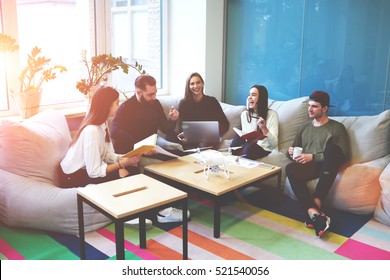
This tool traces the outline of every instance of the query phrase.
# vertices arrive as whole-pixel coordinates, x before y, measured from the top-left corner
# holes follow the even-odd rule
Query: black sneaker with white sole
[[[309,228],[310,229],[314,229],[314,223],[312,219],[309,218],[308,217],[304,223],[305,227]]]
[[[314,228],[317,236],[320,237],[328,230],[331,221],[329,217],[322,213],[322,214],[319,215],[315,214],[312,217]]]

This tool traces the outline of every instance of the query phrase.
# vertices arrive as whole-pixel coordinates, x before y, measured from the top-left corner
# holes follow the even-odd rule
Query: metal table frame
[[[119,219],[113,216],[98,206],[81,195],[77,194],[78,221],[79,227],[80,249],[80,259],[86,260],[85,243],[84,215],[83,208],[83,202],[89,205],[112,220],[115,225],[116,251],[116,260],[125,260],[124,237],[124,222],[135,218],[139,218],[139,230],[140,248],[146,249],[146,230],[145,217],[152,214],[156,214],[160,210],[165,208],[170,205],[181,204],[183,213],[182,220],[183,260],[188,260],[188,219],[187,215],[188,203],[188,198],[184,198],[176,201],[167,203],[158,207],[153,208],[146,211],[141,211],[136,214],[129,215]]]
[[[221,201],[224,195],[249,186],[273,177],[278,176],[277,181],[278,179],[278,188],[281,188],[281,181],[282,171],[281,169],[277,172],[269,175],[248,184],[240,187],[236,189],[221,195],[215,195],[205,191],[193,187],[188,185],[163,176],[155,173],[149,170],[145,170],[145,174],[156,179],[169,184],[169,185],[180,188],[183,187],[183,191],[185,188],[189,188],[192,190],[205,194],[209,196],[213,199],[214,205],[214,214],[213,212],[214,220],[214,235],[213,233],[214,238],[219,238],[221,230]]]

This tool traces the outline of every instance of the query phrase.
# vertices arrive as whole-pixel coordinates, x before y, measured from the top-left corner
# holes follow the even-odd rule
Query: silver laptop
[[[187,140],[187,144],[198,147],[202,147],[213,146],[217,145],[220,141],[219,129],[219,125],[218,121],[182,121],[182,128],[184,135]]]

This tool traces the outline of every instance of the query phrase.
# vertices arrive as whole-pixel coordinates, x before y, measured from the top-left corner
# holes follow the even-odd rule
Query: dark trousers
[[[326,198],[340,168],[345,163],[346,159],[339,146],[332,144],[327,144],[324,153],[324,160],[319,162],[312,161],[306,164],[301,164],[294,161],[290,163],[286,166],[286,174],[289,179],[292,189],[301,205],[306,211],[310,208],[315,208],[319,210],[313,199],[318,198],[322,203]],[[319,177],[319,180],[314,193],[311,195],[306,183],[311,180]]]
[[[71,174],[65,174],[60,166],[58,171],[60,188],[65,188],[84,187],[89,184],[98,184],[114,180],[119,179],[119,171],[114,171],[106,174],[106,176],[104,177],[91,178],[87,173],[86,169],[81,169]],[[139,174],[139,168],[130,166],[126,168],[129,172],[129,176]]]
[[[236,155],[245,155],[244,157],[249,158],[247,159],[255,160],[269,155],[271,152],[265,150],[254,142],[247,141],[238,136],[235,136],[232,141],[230,147],[237,147],[242,146],[244,147],[240,150],[234,151],[233,154]]]

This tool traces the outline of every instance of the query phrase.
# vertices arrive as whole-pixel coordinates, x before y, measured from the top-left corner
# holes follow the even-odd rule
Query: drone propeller
[[[210,149],[213,147],[211,146],[206,146],[208,147],[204,147],[200,148],[200,147],[192,149],[184,150],[184,152],[196,152],[202,150]]]
[[[239,146],[235,147],[231,147],[219,149],[217,150],[222,152],[225,151],[233,150],[237,150],[241,148],[242,148],[242,146]]]

